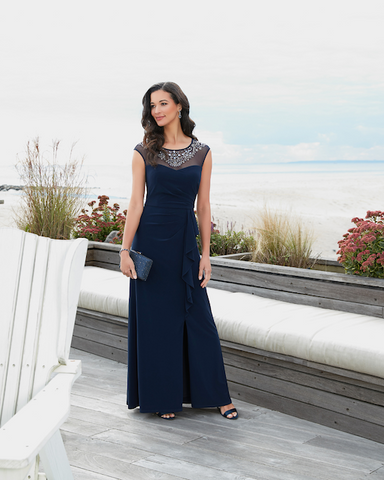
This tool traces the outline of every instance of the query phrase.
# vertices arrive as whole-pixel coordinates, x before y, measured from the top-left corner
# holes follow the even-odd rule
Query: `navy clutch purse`
[[[129,252],[130,256],[133,261],[137,275],[137,278],[141,280],[146,281],[148,277],[153,261],[153,260],[146,257],[139,252],[135,252],[137,251],[131,249]]]

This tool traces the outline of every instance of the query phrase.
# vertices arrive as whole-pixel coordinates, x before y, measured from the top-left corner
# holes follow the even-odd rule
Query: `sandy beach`
[[[252,230],[255,226],[259,213],[266,206],[272,210],[277,210],[285,214],[300,218],[314,233],[313,253],[327,259],[336,259],[337,243],[352,225],[351,220],[354,216],[364,217],[367,210],[384,210],[384,174],[360,173],[335,174],[325,173],[291,173],[285,174],[269,173],[267,174],[233,174],[213,175],[211,194],[212,218],[223,232],[232,224],[235,230]],[[19,208],[21,193],[13,191],[0,192],[0,199],[5,203],[0,205],[0,227],[15,227],[13,212]],[[123,210],[127,207],[129,199],[114,197],[113,203],[118,202]],[[95,199],[100,193],[113,194],[103,191],[95,194]]]
[[[235,229],[252,229],[257,221],[257,215],[266,206],[272,210],[277,210],[302,220],[314,234],[314,241],[313,252],[324,258],[331,259],[337,259],[338,242],[346,231],[353,226],[351,219],[357,216],[363,218],[368,210],[384,210],[384,176],[370,173],[345,173],[341,174],[321,173],[300,173],[278,174],[257,174],[257,184],[254,176],[243,176],[243,184],[239,183],[233,175],[221,176],[213,180],[211,198],[213,218],[220,224],[226,226],[227,222],[236,221]]]
[[[3,200],[5,202],[0,204],[0,228],[17,228],[14,218],[15,214],[19,208],[20,204],[20,199],[21,197],[20,192],[16,192],[13,190],[7,192],[1,191],[0,194],[0,200]]]

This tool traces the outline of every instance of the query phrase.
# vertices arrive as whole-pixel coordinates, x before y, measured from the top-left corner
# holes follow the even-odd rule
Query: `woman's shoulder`
[[[147,150],[144,145],[143,142],[139,142],[134,148],[134,151],[136,151],[141,155],[144,160],[145,162],[147,158]]]
[[[208,145],[196,139],[193,139],[192,141],[192,145],[195,145],[195,148],[201,149],[205,149],[209,150],[211,148]]]
[[[199,152],[202,154],[203,154],[203,162],[205,158],[210,149],[210,147],[206,144],[196,139],[193,139],[191,143],[190,147],[194,155]]]
[[[197,157],[201,158],[201,165],[203,164],[207,155],[210,150],[210,147],[206,144],[204,143],[194,139],[191,145],[193,154]]]
[[[137,144],[134,148],[134,150],[136,150],[140,152],[141,151],[145,150],[145,148],[143,142],[141,142]]]

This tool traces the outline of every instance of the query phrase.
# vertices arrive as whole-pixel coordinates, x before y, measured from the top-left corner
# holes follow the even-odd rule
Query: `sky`
[[[151,85],[160,81],[173,81],[179,84],[189,98],[198,138],[211,146],[215,161],[222,164],[249,164],[283,162],[359,160],[384,160],[384,0],[238,0],[152,1],[122,0],[8,1],[0,9],[0,87],[1,165],[13,164],[22,157],[26,142],[38,136],[42,144],[48,147],[55,138],[61,140],[63,156],[76,141],[76,151],[90,165],[129,165],[133,147],[142,140],[141,115],[141,98]]]

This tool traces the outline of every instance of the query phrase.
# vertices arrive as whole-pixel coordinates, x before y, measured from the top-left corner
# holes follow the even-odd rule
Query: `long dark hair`
[[[164,135],[164,128],[158,126],[151,114],[151,94],[156,91],[161,90],[168,92],[175,103],[182,106],[180,122],[183,133],[193,139],[197,139],[192,133],[195,127],[195,123],[189,116],[190,107],[188,99],[182,90],[176,83],[170,82],[165,82],[161,83],[158,83],[150,87],[145,94],[142,101],[143,107],[141,123],[144,129],[144,136],[143,143],[148,152],[148,160],[151,165],[156,165],[156,161],[155,158],[159,151],[161,151],[165,140]]]

